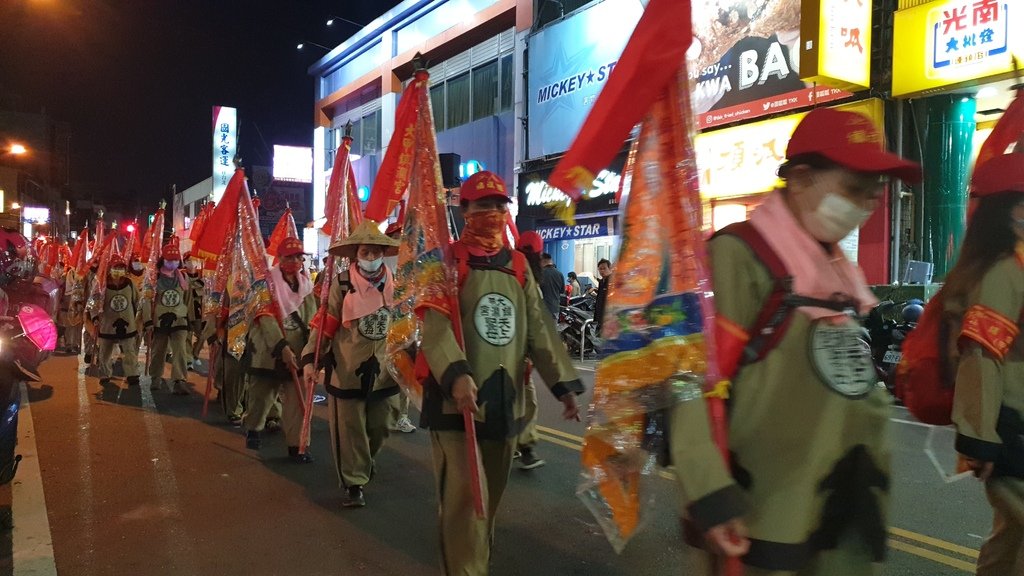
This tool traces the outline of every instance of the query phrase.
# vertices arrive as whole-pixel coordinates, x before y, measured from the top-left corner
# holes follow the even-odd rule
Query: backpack
[[[945,293],[941,290],[928,303],[917,325],[906,337],[902,344],[902,356],[895,370],[895,393],[912,415],[923,423],[942,426],[952,424],[951,419],[955,389],[955,370],[958,359],[956,344],[950,337],[958,333],[959,318],[953,319],[944,313]]]

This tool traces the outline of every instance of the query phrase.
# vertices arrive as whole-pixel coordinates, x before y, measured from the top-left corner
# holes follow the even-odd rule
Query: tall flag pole
[[[351,163],[352,123],[346,125],[344,135],[336,153],[328,188],[325,210],[326,221],[321,231],[330,238],[329,247],[350,235],[352,229],[362,221],[362,213],[355,195],[356,184]],[[326,318],[330,291],[336,267],[334,255],[328,255],[322,272],[325,276],[321,284],[319,297],[320,307],[311,325],[318,326]],[[303,437],[308,437],[311,424],[313,389],[310,388],[306,397],[309,405],[305,407],[302,431]],[[320,367],[320,352],[323,340],[324,330],[319,330],[314,355],[314,367]]]
[[[653,446],[649,438],[665,438],[664,411],[680,401],[706,401],[713,437],[727,466],[729,461],[725,401],[729,384],[721,379],[716,355],[713,298],[702,233],[702,213],[691,133],[692,127],[685,54],[692,40],[690,0],[651,0],[573,145],[554,170],[548,182],[577,200],[599,170],[608,164],[638,120],[643,120],[634,158],[635,165],[623,214],[623,242],[619,265],[625,272],[613,277],[603,328],[608,354],[597,367],[593,402],[582,454],[584,468],[578,494],[595,515],[615,548],[620,551],[640,526],[650,496],[645,478],[649,477],[661,446]],[[724,559],[723,573],[729,576],[743,574],[739,558]]]
[[[390,326],[388,337],[388,368],[416,401],[421,401],[422,393],[407,351],[418,342],[423,316],[430,308],[448,317],[459,345],[464,346],[463,331],[455,275],[450,253],[451,236],[446,211],[446,193],[441,179],[435,132],[429,96],[429,73],[421,66],[417,54],[414,78],[407,88],[399,105],[399,121],[374,188],[383,192],[385,215],[394,209],[406,188],[409,192],[401,239],[395,294],[397,317]],[[463,411],[466,442],[466,452],[475,512],[481,519],[487,514],[483,506],[481,464],[472,410]],[[372,217],[368,206],[367,217]],[[411,117],[402,119],[404,113]]]
[[[278,251],[283,241],[289,238],[298,238],[298,232],[290,205],[286,201],[286,208],[279,219],[269,238],[267,246],[267,254],[274,257],[274,262],[277,262]]]

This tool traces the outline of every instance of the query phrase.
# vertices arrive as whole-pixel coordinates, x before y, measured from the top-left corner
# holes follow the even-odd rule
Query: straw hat
[[[349,258],[354,261],[359,245],[374,245],[381,246],[384,251],[384,256],[392,256],[397,255],[400,241],[389,237],[380,232],[378,223],[368,219],[361,222],[348,237],[332,245],[329,249],[329,253],[336,256]]]

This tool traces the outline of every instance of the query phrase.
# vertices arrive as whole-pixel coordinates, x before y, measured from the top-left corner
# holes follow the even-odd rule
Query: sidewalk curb
[[[30,404],[25,384],[20,383],[22,403],[20,407],[18,449],[23,458],[19,466],[18,474],[12,485],[13,530],[12,539],[14,576],[53,576],[57,574],[51,533],[49,524]]]

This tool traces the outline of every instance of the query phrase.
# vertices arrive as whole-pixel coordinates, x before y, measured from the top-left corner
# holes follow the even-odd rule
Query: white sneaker
[[[414,426],[408,416],[403,416],[396,422],[394,426],[394,430],[399,431],[405,433],[412,433],[416,431],[418,427]]]

